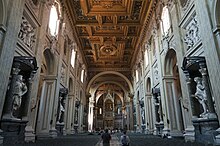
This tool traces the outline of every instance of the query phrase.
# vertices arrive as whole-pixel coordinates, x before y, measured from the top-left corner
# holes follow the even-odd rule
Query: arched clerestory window
[[[84,80],[84,76],[85,70],[83,68],[81,71],[81,81],[83,84]]]
[[[50,11],[49,24],[49,31],[50,35],[55,36],[59,35],[58,34],[59,29],[60,17],[60,6],[58,2],[55,2],[54,5],[53,4]]]
[[[75,65],[76,55],[76,51],[73,49],[72,48],[71,59],[71,65],[74,69]]]
[[[161,31],[163,35],[167,35],[169,32],[171,25],[169,11],[166,5],[165,7],[163,7],[161,18]]]
[[[148,53],[147,48],[144,52],[144,55],[145,67],[147,67],[149,63]]]
[[[140,81],[139,80],[139,74],[138,69],[135,70],[136,82]]]

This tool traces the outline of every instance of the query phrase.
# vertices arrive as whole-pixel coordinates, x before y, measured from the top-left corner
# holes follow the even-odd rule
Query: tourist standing
[[[110,146],[110,144],[111,136],[109,132],[108,134],[108,129],[104,130],[106,131],[101,135],[101,137],[103,141],[103,146]]]
[[[122,137],[121,135],[120,141],[122,145],[123,146],[129,146],[130,140],[128,136],[126,135],[126,131],[124,131]]]

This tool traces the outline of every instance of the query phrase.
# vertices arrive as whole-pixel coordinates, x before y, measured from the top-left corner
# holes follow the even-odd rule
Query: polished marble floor
[[[81,134],[69,135],[55,138],[51,138],[37,139],[35,143],[29,143],[15,144],[9,145],[10,144],[5,144],[2,146],[103,146],[102,143],[101,137],[102,136],[97,133],[91,134],[86,133]],[[205,146],[204,144],[193,142],[195,143],[190,142],[186,142],[181,138],[166,138],[164,139],[158,136],[142,134],[140,133],[128,133],[128,137],[129,136],[131,141],[129,146]],[[121,146],[120,142],[119,141],[119,137],[123,134],[119,133],[114,133],[116,134],[112,134],[112,139],[110,142],[110,146]]]

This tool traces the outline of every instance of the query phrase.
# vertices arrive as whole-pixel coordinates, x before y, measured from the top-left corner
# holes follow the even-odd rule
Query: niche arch
[[[48,75],[56,74],[55,73],[56,71],[56,67],[55,69],[57,62],[56,64],[56,60],[54,54],[53,55],[49,48],[46,48],[44,52],[43,52],[45,64],[46,64],[47,71],[46,71]]]
[[[151,91],[151,80],[148,76],[146,83],[146,89],[147,93],[150,93]]]
[[[166,75],[173,75],[173,68],[176,63],[177,63],[176,52],[174,49],[169,49],[166,55],[165,59],[164,70]]]
[[[73,79],[71,78],[69,78],[69,93],[73,93],[73,87],[74,89],[73,83]]]
[[[182,135],[182,130],[184,129],[183,118],[183,112],[182,110],[183,104],[180,99],[182,99],[182,93],[181,89],[179,73],[177,60],[176,51],[173,49],[169,49],[165,57],[164,72],[165,70],[164,79],[165,91],[165,95],[167,106],[166,111],[167,109],[167,115],[168,119],[167,121],[168,127],[174,134],[175,135]]]

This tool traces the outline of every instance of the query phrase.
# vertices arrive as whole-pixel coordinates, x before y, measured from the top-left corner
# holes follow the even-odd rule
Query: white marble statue
[[[61,122],[59,123],[63,122],[63,118],[62,118],[65,111],[63,100],[64,97],[60,96],[59,98],[60,102],[60,106],[58,118],[58,122]]]
[[[13,110],[16,110],[20,108],[22,100],[22,96],[28,91],[27,87],[23,81],[23,77],[22,75],[18,75],[15,83],[13,98]]]
[[[203,113],[199,116],[201,116],[205,115],[208,111],[207,106],[207,95],[205,89],[205,87],[202,83],[202,78],[198,77],[195,77],[194,80],[197,84],[196,87],[195,98],[198,99],[199,103],[201,104],[203,108]]]

